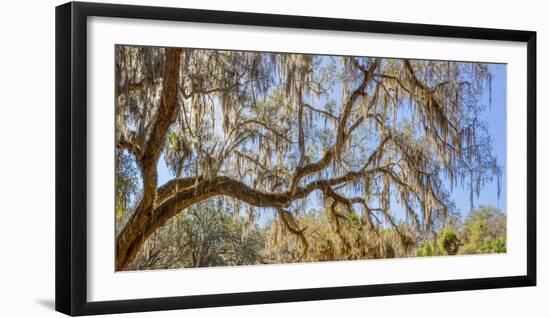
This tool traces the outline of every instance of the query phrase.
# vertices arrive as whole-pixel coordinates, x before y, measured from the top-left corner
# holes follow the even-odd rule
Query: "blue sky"
[[[499,197],[497,191],[497,180],[486,184],[481,191],[480,196],[474,199],[474,205],[489,205],[497,207],[506,213],[506,197],[507,193],[506,178],[506,64],[494,64],[492,67],[493,73],[491,89],[485,88],[480,102],[486,106],[485,111],[480,115],[488,124],[489,133],[493,140],[493,152],[497,158],[498,164],[502,167],[503,173],[501,180],[501,192]],[[451,197],[454,201],[459,211],[463,217],[470,211],[469,188],[459,186],[454,188],[451,193]],[[166,165],[162,156],[158,164],[158,173],[159,175],[158,184],[161,185],[173,178],[173,176]],[[273,215],[269,213],[260,217],[260,223],[266,222]],[[400,211],[395,211],[398,215]]]
[[[485,89],[481,100],[487,107],[482,117],[488,124],[489,133],[493,140],[493,152],[496,156],[499,164],[503,170],[501,181],[501,193],[499,199],[497,191],[497,183],[496,179],[492,182],[485,185],[480,194],[479,198],[474,199],[475,206],[482,205],[489,205],[497,207],[506,213],[506,197],[507,193],[506,180],[506,64],[493,64],[492,90]],[[452,196],[462,215],[467,214],[470,208],[469,195],[469,190],[465,188],[459,187],[454,189]],[[489,100],[489,91],[491,91],[492,101]]]

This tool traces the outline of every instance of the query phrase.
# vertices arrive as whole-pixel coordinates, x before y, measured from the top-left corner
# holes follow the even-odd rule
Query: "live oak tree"
[[[472,202],[484,184],[502,173],[491,148],[491,140],[480,114],[484,107],[480,101],[484,89],[490,86],[491,68],[489,64],[341,56],[335,57],[311,55],[128,46],[116,46],[115,84],[116,104],[117,229],[116,246],[116,270],[125,270],[136,259],[145,242],[167,222],[199,203],[222,196],[227,204],[234,204],[233,213],[246,213],[251,223],[261,214],[275,213],[277,217],[271,224],[273,235],[294,239],[300,251],[299,260],[318,259],[319,245],[314,235],[307,235],[306,208],[314,201],[323,203],[322,216],[328,220],[334,259],[346,254],[350,258],[366,256],[357,248],[391,235],[393,250],[398,245],[407,250],[415,243],[410,230],[427,231],[437,222],[445,219],[451,203],[449,193],[456,185],[470,188]],[[159,186],[158,165],[163,160],[174,178]],[[375,255],[391,255],[389,244],[377,245]],[[405,213],[405,222],[400,222],[393,209],[397,203]]]

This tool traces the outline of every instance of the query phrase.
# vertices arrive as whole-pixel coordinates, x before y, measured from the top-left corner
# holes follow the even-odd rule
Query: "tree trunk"
[[[135,211],[117,238],[116,265],[116,270],[123,270],[127,265],[129,260],[135,258],[135,251],[137,242],[143,242],[143,239],[135,240],[145,235],[144,230],[154,216],[154,209],[157,193],[157,163],[164,144],[167,131],[177,117],[180,108],[178,104],[178,94],[182,49],[168,48],[166,51],[166,56],[162,95],[159,105],[158,116],[154,124],[148,140],[138,161],[138,165],[141,171],[143,182],[143,198]]]

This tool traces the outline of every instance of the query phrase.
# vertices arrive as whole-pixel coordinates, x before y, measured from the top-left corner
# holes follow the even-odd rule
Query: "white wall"
[[[62,317],[53,310],[54,286],[54,7],[61,1],[13,1],[3,5],[1,12],[0,91],[0,228],[0,317]],[[550,206],[550,196],[543,181],[550,179],[550,169],[545,163],[550,160],[550,146],[545,142],[550,136],[550,125],[544,123],[550,119],[550,110],[542,105],[550,104],[550,91],[543,89],[549,85],[550,25],[547,21],[548,12],[544,1],[501,1],[492,3],[467,0],[452,2],[459,7],[452,8],[440,1],[366,1],[340,0],[331,2],[286,0],[266,1],[224,0],[154,1],[116,1],[111,2],[161,5],[213,9],[395,21],[534,30],[538,32],[538,240],[539,287],[371,298],[194,310],[121,315],[116,317],[213,317],[222,315],[226,317],[293,317],[299,314],[332,317],[351,315],[427,317],[479,317],[483,315],[504,317],[543,316],[550,314],[550,282],[548,266],[550,236],[548,231],[541,231],[550,225],[550,218],[544,213]]]

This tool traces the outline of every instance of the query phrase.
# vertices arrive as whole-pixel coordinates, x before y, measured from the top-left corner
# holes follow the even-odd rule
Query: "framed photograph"
[[[68,316],[451,291],[536,285],[536,32],[525,31],[170,8],[72,2],[56,7],[56,309]]]

